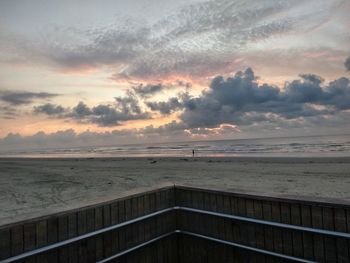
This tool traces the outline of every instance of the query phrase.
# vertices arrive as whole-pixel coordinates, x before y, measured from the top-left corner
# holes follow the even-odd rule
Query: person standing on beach
[[[195,150],[193,148],[192,153],[193,158],[195,154]]]

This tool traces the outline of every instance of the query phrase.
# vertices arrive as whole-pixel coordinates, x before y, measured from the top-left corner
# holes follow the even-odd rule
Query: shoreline
[[[27,160],[64,160],[68,161],[73,160],[92,160],[97,159],[116,160],[139,160],[143,159],[148,160],[152,159],[167,160],[172,160],[179,161],[183,159],[193,160],[196,161],[204,159],[209,159],[231,161],[242,161],[246,160],[265,161],[275,161],[279,160],[288,161],[292,161],[299,160],[297,161],[307,162],[315,160],[317,161],[321,161],[323,160],[327,162],[333,160],[337,162],[350,162],[350,156],[292,156],[198,156],[192,157],[192,155],[180,156],[114,156],[78,157],[23,157],[19,156],[13,157],[5,157],[0,155],[0,162],[8,160],[16,161]]]

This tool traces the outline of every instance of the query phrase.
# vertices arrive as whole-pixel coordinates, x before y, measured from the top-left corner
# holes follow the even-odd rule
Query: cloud
[[[7,106],[0,106],[0,112],[3,119],[14,119],[19,115],[16,110],[15,108]]]
[[[222,124],[217,127],[213,128],[198,128],[186,129],[187,133],[192,137],[196,138],[197,137],[201,138],[200,137],[204,138],[218,136],[216,135],[223,136],[227,134],[229,134],[230,135],[239,133],[240,131],[238,128],[233,125],[226,124]]]
[[[165,75],[180,75],[196,77],[210,76],[214,70],[223,72],[235,65],[235,60],[257,43],[264,43],[276,35],[280,36],[292,33],[302,34],[311,31],[328,20],[333,9],[337,7],[341,1],[333,1],[326,4],[320,5],[313,1],[306,2],[298,1],[261,1],[257,2],[250,0],[238,4],[234,1],[227,0],[207,1],[189,5],[152,26],[150,31],[159,38],[150,38],[148,42],[152,44],[121,71],[114,75],[115,79],[126,77],[147,78],[151,77],[158,78]]]
[[[141,112],[141,110],[134,111],[129,111],[129,109],[126,110],[122,108],[121,110],[110,105],[99,105],[97,106],[92,108],[92,116],[88,119],[94,123],[96,123],[101,126],[115,126],[120,124],[120,122],[132,120],[136,120],[149,119],[151,118],[149,114],[144,112]]]
[[[125,97],[115,97],[115,103],[107,104],[100,104],[90,107],[83,102],[79,102],[74,108],[65,108],[59,105],[54,105],[50,103],[34,107],[34,112],[46,114],[52,117],[70,119],[82,123],[93,123],[103,127],[118,126],[122,121],[150,119],[151,115],[147,112],[142,111],[137,98],[132,92],[128,91]]]
[[[122,78],[155,79],[169,75],[180,75],[196,77],[202,77],[211,76],[213,71],[224,72],[236,65],[235,61],[251,50],[256,45],[266,45],[266,41],[278,36],[291,34],[301,36],[305,33],[314,30],[329,20],[334,10],[346,1],[340,0],[325,1],[320,4],[318,0],[303,1],[297,0],[287,0],[277,1],[263,0],[258,2],[254,0],[248,0],[241,4],[231,0],[214,0],[187,4],[171,12],[160,12],[152,22],[139,21],[134,18],[120,20],[111,25],[87,29],[52,27],[43,39],[34,41],[19,37],[10,38],[5,36],[3,42],[4,48],[17,45],[19,50],[9,52],[5,54],[16,54],[15,61],[19,55],[24,57],[26,61],[50,64],[63,69],[80,69],[96,67],[103,65],[111,66],[116,68],[113,78],[118,80]]]
[[[350,71],[350,57],[349,57],[345,60],[344,64],[347,71]]]
[[[34,107],[34,112],[37,113],[44,113],[48,115],[55,115],[63,113],[65,110],[62,106],[58,105],[50,104],[52,103],[48,103],[43,105],[37,106]]]
[[[73,147],[102,146],[124,145],[130,143],[155,143],[207,138],[214,139],[248,138],[252,136],[259,137],[275,135],[278,136],[293,136],[298,135],[301,129],[303,135],[308,134],[312,135],[319,134],[321,125],[324,132],[327,127],[328,131],[339,132],[339,128],[343,128],[346,132],[348,130],[350,121],[350,114],[341,112],[333,118],[328,118],[324,116],[314,116],[308,119],[295,119],[286,121],[275,116],[271,115],[268,121],[261,121],[253,125],[240,127],[230,124],[221,124],[214,128],[206,127],[191,128],[183,122],[173,121],[167,124],[157,127],[150,125],[140,129],[125,129],[102,132],[95,132],[87,130],[81,133],[77,133],[73,129],[63,130],[48,134],[42,131],[30,136],[23,136],[19,134],[10,133],[4,138],[0,140],[0,152],[5,153],[16,151],[35,150],[52,148],[57,149],[67,148],[71,151],[64,151],[67,153],[75,154]],[[270,119],[274,119],[273,123]],[[80,153],[79,147],[77,151]]]
[[[132,88],[135,93],[143,98],[147,98],[155,94],[160,92],[165,88],[164,86],[160,84],[154,85],[149,84],[147,85],[141,85]]]
[[[133,120],[137,120],[150,119],[151,117],[149,113],[143,112],[137,102],[133,100],[133,98],[128,97],[120,98],[116,98],[117,104],[100,104],[91,108],[90,108],[82,102],[79,103],[67,117],[70,117],[80,122],[89,123],[93,123],[97,124],[102,127],[117,126],[122,122]]]
[[[188,101],[191,96],[188,91],[184,92],[179,92],[176,97],[172,97],[170,98],[166,101],[145,101],[145,105],[151,109],[153,111],[157,111],[163,115],[167,115],[177,111],[181,110],[185,107],[185,103]]]
[[[14,91],[16,92],[8,91],[3,91],[1,92],[0,93],[0,100],[1,100],[12,105],[20,105],[29,104],[38,99],[47,99],[59,96],[59,94],[50,93],[44,92],[30,92]]]
[[[323,78],[310,74],[302,74],[300,79],[292,81],[286,84],[284,89],[282,90],[277,87],[266,84],[259,85],[256,77],[252,69],[249,68],[243,72],[238,72],[232,77],[225,79],[219,75],[212,80],[209,90],[203,92],[199,97],[193,98],[188,98],[184,103],[184,112],[180,115],[180,119],[190,127],[196,128],[201,127],[215,127],[223,123],[239,125],[250,125],[254,123],[269,121],[273,122],[277,119],[289,120],[308,117],[328,115],[332,116],[341,111],[350,109],[350,81],[346,78],[341,78],[324,85]]]
[[[350,82],[348,78],[343,77],[327,83],[322,77],[312,74],[301,74],[299,78],[286,83],[283,89],[273,85],[265,84],[259,84],[254,72],[250,67],[245,70],[237,72],[234,76],[226,78],[219,76],[213,78],[209,87],[198,96],[194,97],[187,92],[181,92],[165,101],[148,101],[146,97],[150,93],[157,92],[164,86],[160,84],[155,88],[149,85],[127,90],[125,96],[115,98],[115,102],[108,104],[100,104],[91,107],[80,101],[74,108],[64,108],[58,105],[46,104],[34,107],[34,112],[47,114],[51,117],[63,118],[81,123],[93,123],[103,127],[117,126],[129,120],[137,120],[152,119],[152,114],[145,110],[144,106],[148,107],[152,112],[158,112],[162,115],[168,115],[172,113],[177,113],[181,124],[184,129],[205,128],[214,128],[224,124],[233,125],[241,128],[261,124],[268,126],[272,124],[288,126],[290,122],[297,126],[301,123],[306,124],[304,120],[317,121],[325,117],[332,118],[341,112],[350,110]]]
[[[10,148],[10,142],[14,140],[19,145],[23,144],[34,145],[39,144],[43,141],[43,146],[52,138],[55,142],[67,136],[66,146],[76,145],[69,141],[76,139],[82,145],[86,138],[94,138],[94,143],[107,143],[107,139],[115,138],[125,142],[144,142],[164,140],[181,140],[195,138],[228,138],[233,134],[249,134],[253,136],[267,136],[274,134],[281,136],[287,132],[310,129],[314,131],[323,130],[329,130],[341,127],[348,127],[350,118],[350,79],[343,77],[326,83],[322,77],[312,74],[301,74],[299,78],[285,83],[283,88],[267,84],[260,84],[259,79],[250,67],[243,71],[239,71],[232,76],[225,78],[219,75],[213,78],[208,88],[203,91],[200,95],[194,96],[186,92],[181,92],[165,101],[149,101],[141,96],[133,89],[128,89],[124,96],[115,97],[113,102],[90,106],[83,102],[79,102],[76,106],[71,108],[49,103],[33,107],[33,113],[38,114],[45,114],[51,118],[58,118],[85,124],[90,123],[105,127],[121,126],[125,121],[151,119],[153,115],[145,109],[145,105],[153,112],[158,111],[162,116],[177,112],[178,120],[156,127],[152,125],[139,129],[123,129],[107,133],[96,133],[88,132],[78,135],[74,132],[68,132],[47,135],[42,133],[27,137],[23,137],[11,134],[0,142]],[[0,108],[4,117],[13,118],[16,113],[13,107],[8,106]],[[150,89],[145,92],[154,92],[158,91]]]
[[[183,106],[181,102],[180,102],[178,98],[170,98],[168,101],[164,102],[146,102],[146,105],[153,111],[158,111],[162,114],[167,115],[182,108],[183,108]]]
[[[95,67],[99,65],[111,65],[131,61],[137,57],[146,48],[147,48],[150,36],[150,29],[143,27],[136,27],[135,22],[127,20],[116,28],[101,28],[97,30],[86,31],[82,31],[75,29],[62,29],[60,33],[57,37],[61,37],[68,34],[77,33],[81,39],[88,39],[77,43],[74,36],[70,43],[65,37],[65,44],[61,43],[61,39],[56,39],[56,36],[52,36],[51,42],[46,42],[46,47],[41,55],[51,60],[55,63],[66,68],[78,68]]]
[[[149,104],[150,108],[163,114],[179,111],[179,120],[156,127],[152,125],[137,129],[123,129],[104,132],[96,132],[86,131],[79,134],[71,129],[48,134],[39,132],[31,136],[22,136],[18,134],[11,134],[0,140],[0,151],[4,152],[16,150],[63,147],[96,146],[110,145],[111,140],[116,144],[170,141],[206,138],[217,139],[230,138],[234,135],[253,136],[261,137],[266,136],[298,135],[300,131],[316,134],[321,131],[339,132],[339,129],[348,130],[350,121],[350,79],[342,77],[326,84],[323,78],[313,74],[301,74],[300,78],[287,83],[283,89],[271,85],[258,83],[258,78],[252,69],[248,68],[244,71],[237,72],[234,76],[226,78],[219,76],[213,78],[209,88],[196,97],[191,96],[187,93],[179,93],[177,97],[171,98],[167,101]],[[80,101],[74,108],[67,108],[49,103],[34,107],[34,112],[46,114],[51,117],[64,118],[86,123],[94,123],[104,127],[120,125],[123,121],[151,118],[150,114],[142,109],[138,96],[129,89],[124,96],[115,98],[115,103],[101,104],[91,107]],[[7,107],[3,110],[12,110]]]
[[[79,119],[79,118],[83,118],[92,114],[92,110],[83,102],[79,102],[73,109],[71,115]]]
[[[122,113],[127,114],[141,114],[141,109],[139,101],[135,94],[132,91],[128,90],[127,89],[126,96],[122,97],[115,97],[115,99],[117,103],[117,107]]]
[[[88,130],[81,133],[76,133],[73,129],[63,130],[48,134],[42,131],[30,136],[22,136],[18,134],[9,133],[5,138],[0,139],[0,152],[14,151],[19,150],[33,149],[62,148],[68,148],[86,146],[108,146],[129,143],[156,142],[167,141],[177,139],[182,139],[188,135],[183,131],[184,125],[174,122],[170,123],[159,127],[148,126],[141,129],[130,129],[114,130],[106,132],[93,132]]]

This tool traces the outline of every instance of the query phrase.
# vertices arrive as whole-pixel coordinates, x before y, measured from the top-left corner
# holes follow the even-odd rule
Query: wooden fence
[[[308,200],[259,196],[227,191],[209,190],[183,186],[165,186],[98,204],[65,212],[6,225],[0,227],[0,262],[46,262],[50,263],[61,262],[209,262],[349,262],[350,236],[350,205],[331,202],[319,202]]]
[[[188,207],[230,215],[261,220],[267,223],[278,223],[285,227],[279,227],[272,224],[255,223],[242,220],[233,220],[229,218],[207,215],[194,212],[180,213],[177,227],[182,230],[186,230],[208,236],[284,255],[319,262],[349,262],[350,236],[350,206],[345,204],[338,204],[331,202],[321,202],[269,197],[199,189],[187,187],[176,187],[177,206]],[[209,262],[234,262],[235,257],[240,262],[277,262],[287,260],[261,253],[252,253],[248,250],[238,249],[238,252],[229,249],[230,252],[220,253],[213,252],[219,244],[204,240],[207,247],[199,245],[188,236],[179,248],[180,256],[183,260],[180,262],[195,262],[194,258],[215,258]],[[215,247],[213,249],[207,248],[211,245]],[[315,232],[307,231],[314,228]],[[335,232],[341,235],[331,235]],[[324,232],[316,230],[330,230]],[[220,245],[223,249],[228,247]]]

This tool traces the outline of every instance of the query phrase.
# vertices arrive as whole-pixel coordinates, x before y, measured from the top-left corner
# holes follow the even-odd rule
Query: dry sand
[[[216,187],[282,196],[288,195],[307,196],[314,198],[334,198],[348,202],[350,201],[350,157],[348,158],[107,158],[85,159],[0,159],[0,225],[6,224],[10,222],[86,205],[102,199],[111,199],[121,193],[134,188],[157,185],[163,183],[174,183],[207,187]]]

